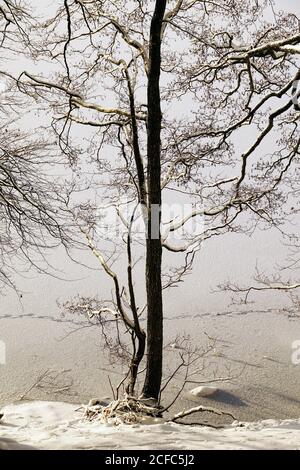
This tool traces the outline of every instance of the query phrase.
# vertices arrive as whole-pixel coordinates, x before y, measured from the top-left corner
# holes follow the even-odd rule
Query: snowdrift
[[[36,401],[10,405],[3,408],[4,416],[0,422],[0,449],[85,449],[124,449],[128,450],[141,449],[182,450],[211,449],[300,449],[300,419],[292,419],[279,421],[270,420],[254,423],[235,423],[223,429],[214,429],[206,427],[198,427],[169,423],[165,423],[161,420],[157,420],[150,424],[121,425],[117,426],[102,424],[96,421],[90,422],[83,418],[83,412],[79,405],[56,402],[40,402]]]

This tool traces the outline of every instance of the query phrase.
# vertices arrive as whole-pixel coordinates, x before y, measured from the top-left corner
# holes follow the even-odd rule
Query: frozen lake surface
[[[219,339],[203,364],[203,369],[192,380],[218,387],[219,391],[209,397],[194,397],[187,392],[198,384],[187,384],[184,391],[176,404],[175,409],[193,406],[197,403],[216,407],[233,413],[238,420],[250,421],[273,418],[279,419],[300,417],[300,366],[292,362],[293,343],[300,339],[300,322],[296,319],[290,319],[282,313],[266,312],[257,312],[244,315],[231,313],[216,315],[197,314],[193,316],[185,315],[165,321],[165,330],[166,342],[170,341],[180,332],[189,335],[193,344],[207,348],[208,337]],[[6,364],[1,366],[0,398],[1,406],[21,400],[52,400],[79,403],[87,403],[91,397],[108,397],[112,395],[108,381],[108,375],[114,385],[120,380],[120,372],[115,364],[108,364],[102,352],[100,330],[96,327],[80,329],[74,332],[67,323],[42,319],[18,318],[1,319],[1,335],[6,344]],[[165,367],[166,373],[172,372],[180,353],[176,348],[168,347],[166,351]],[[182,376],[179,376],[163,397],[167,404],[182,384]],[[200,421],[209,422],[219,418],[203,415]],[[219,381],[222,377],[229,380]]]

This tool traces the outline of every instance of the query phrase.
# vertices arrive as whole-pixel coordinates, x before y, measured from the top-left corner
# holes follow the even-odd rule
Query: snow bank
[[[256,423],[238,423],[220,430],[203,427],[182,426],[178,424],[159,422],[155,424],[121,425],[117,427],[84,420],[79,406],[57,402],[24,402],[24,403],[6,406],[3,410],[4,416],[0,423],[0,449],[107,449],[111,450],[118,449],[167,449],[184,449],[188,450],[201,449],[300,449],[300,419],[279,421],[269,420]]]
[[[218,388],[211,386],[200,386],[195,388],[190,391],[190,394],[197,397],[208,397],[214,395],[218,390]]]

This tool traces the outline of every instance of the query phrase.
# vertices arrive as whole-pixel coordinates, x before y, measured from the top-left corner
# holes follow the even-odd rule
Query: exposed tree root
[[[197,406],[183,411],[176,414],[170,419],[166,422],[175,422],[178,420],[198,412],[208,412],[216,414],[220,416],[225,415],[223,416],[228,416],[235,420],[237,419],[231,414],[232,413],[222,411],[209,407],[201,406]]]
[[[145,422],[149,418],[161,418],[164,411],[163,407],[158,405],[153,401],[141,398],[137,398],[126,395],[123,399],[114,400],[107,405],[96,404],[86,406],[84,415],[89,421],[98,420],[103,423],[116,425],[123,424],[132,424]],[[222,411],[210,407],[198,406],[180,412],[176,414],[165,422],[175,422],[193,414],[199,412],[208,412],[216,414],[220,416],[228,416],[235,420],[237,419],[230,413]],[[199,425],[212,427],[216,427],[209,424],[199,423]],[[181,424],[190,424],[188,423],[178,423]]]
[[[108,423],[117,425],[122,424],[131,424],[145,421],[145,419],[150,417],[155,418],[162,418],[162,409],[148,401],[149,400],[138,399],[134,397],[126,396],[122,399],[115,400],[105,406],[97,405],[85,407],[85,416],[89,421],[98,420],[104,423]]]

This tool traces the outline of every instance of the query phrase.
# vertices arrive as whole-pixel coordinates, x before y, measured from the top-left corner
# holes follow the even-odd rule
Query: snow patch
[[[211,386],[200,386],[191,390],[190,393],[191,394],[194,396],[199,397],[208,397],[214,395],[218,390],[218,388]]]
[[[77,405],[55,402],[25,402],[7,406],[3,408],[4,416],[0,423],[0,448],[5,450],[20,449],[87,449],[124,449],[128,450],[141,449],[187,450],[202,449],[296,449],[300,450],[300,419],[281,420],[268,420],[255,423],[235,423],[222,429],[214,429],[201,426],[195,427],[166,422],[157,419],[156,424],[145,424],[123,425],[115,426],[107,424],[103,424],[96,420],[91,422],[83,418],[83,408]]]

